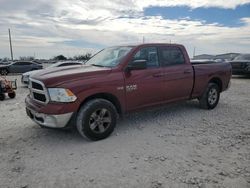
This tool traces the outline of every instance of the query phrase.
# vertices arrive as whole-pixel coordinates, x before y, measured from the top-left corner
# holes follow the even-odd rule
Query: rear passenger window
[[[146,60],[147,62],[147,67],[158,67],[159,65],[158,57],[157,52],[157,48],[155,47],[145,47],[147,48],[143,48],[138,51],[134,56],[133,61],[136,60]]]
[[[12,65],[19,65],[17,66],[22,65],[23,65],[23,62],[17,62]]]
[[[17,62],[16,65],[30,65],[32,63],[28,62],[24,62],[26,61],[22,62]]]
[[[185,63],[184,57],[181,50],[179,48],[173,47],[163,47],[165,48],[160,48],[159,50],[159,54],[161,63],[163,66],[167,66],[183,64]]]

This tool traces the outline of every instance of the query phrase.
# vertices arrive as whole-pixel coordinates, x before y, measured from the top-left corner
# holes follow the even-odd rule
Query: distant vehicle
[[[67,61],[63,62],[58,62],[49,66],[50,67],[44,68],[47,69],[59,67],[71,66],[78,65],[82,65],[82,63],[81,62],[71,61]],[[29,81],[29,77],[34,74],[39,72],[42,70],[33,70],[35,71],[30,71],[23,74],[22,73],[22,78],[21,80],[24,85],[28,85]]]
[[[232,74],[235,75],[250,75],[250,54],[242,54],[238,56],[231,61],[228,62],[231,63],[232,67]]]
[[[0,65],[0,74],[2,75],[6,75],[10,73],[22,73],[27,72],[33,70],[38,70],[43,68],[43,66],[33,62],[29,61],[18,61],[16,62],[12,62],[11,64],[5,65]]]

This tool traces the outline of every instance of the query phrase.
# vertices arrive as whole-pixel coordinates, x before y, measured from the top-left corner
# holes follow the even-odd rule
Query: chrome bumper
[[[66,127],[66,126],[71,118],[73,114],[73,112],[71,113],[56,115],[50,115],[36,112],[26,107],[26,112],[27,114],[33,121],[41,126],[53,128],[62,128]]]

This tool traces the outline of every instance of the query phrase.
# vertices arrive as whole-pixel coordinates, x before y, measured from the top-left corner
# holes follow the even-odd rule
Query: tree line
[[[92,55],[91,53],[85,53],[87,54],[77,55],[76,55],[72,57],[68,57],[68,58],[65,56],[61,54],[61,55],[54,56],[54,57],[50,59],[59,61],[64,60],[75,60],[86,61],[90,59]],[[27,61],[32,61],[36,59],[32,56],[22,56],[18,58],[20,59],[18,60]],[[2,58],[0,58],[0,61],[10,61],[10,59],[6,57]]]
[[[59,55],[54,57],[53,60],[80,60],[85,61],[90,59],[92,55],[91,53],[87,53],[83,55],[78,55],[68,58],[63,55]]]

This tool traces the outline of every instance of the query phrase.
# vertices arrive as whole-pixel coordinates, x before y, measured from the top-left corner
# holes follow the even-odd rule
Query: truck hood
[[[82,80],[87,78],[94,77],[107,74],[111,72],[112,69],[107,67],[99,67],[88,65],[82,65],[78,66],[74,66],[58,68],[52,68],[44,70],[42,70],[35,74],[31,75],[31,78],[37,80],[42,81],[45,85],[47,87],[57,87],[65,83],[66,83],[78,80]]]

